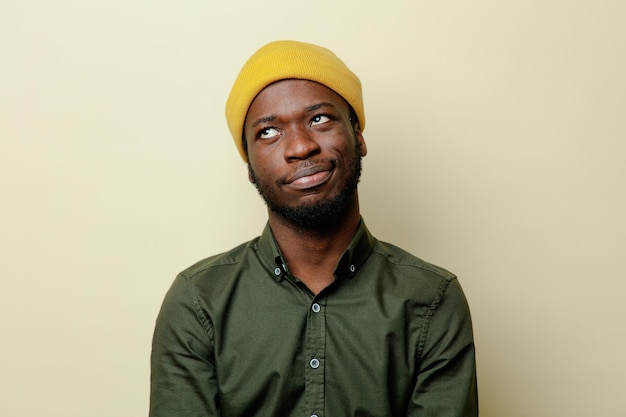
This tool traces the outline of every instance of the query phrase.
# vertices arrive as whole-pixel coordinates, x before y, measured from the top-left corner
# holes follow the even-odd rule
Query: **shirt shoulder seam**
[[[410,260],[405,260],[401,259],[381,246],[379,245],[374,246],[372,252],[384,257],[389,262],[395,265],[415,268],[432,273],[445,280],[446,281],[450,281],[456,278],[455,274],[442,268],[429,263],[407,252],[403,251]]]
[[[189,276],[183,272],[180,274],[184,279],[188,286],[189,295],[193,306],[193,310],[201,326],[207,335],[208,336],[211,347],[214,347],[214,335],[213,324],[210,318],[204,313],[200,299],[196,292],[193,280],[193,276]]]
[[[191,279],[198,274],[215,267],[235,265],[241,261],[241,258],[246,249],[251,249],[255,250],[255,240],[247,242],[227,252],[211,256],[200,261],[189,267],[180,273],[183,276],[188,279]]]
[[[426,342],[432,319],[444,296],[446,291],[450,285],[452,281],[456,279],[456,277],[452,277],[451,279],[442,279],[435,298],[431,304],[426,309],[426,313],[423,319],[423,326],[421,326],[421,330],[417,342],[416,351],[418,360],[421,360]]]

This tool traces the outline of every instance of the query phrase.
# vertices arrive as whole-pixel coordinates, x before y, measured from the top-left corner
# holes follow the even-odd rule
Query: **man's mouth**
[[[319,186],[328,180],[330,177],[334,168],[334,164],[329,162],[325,162],[296,170],[295,172],[284,179],[283,184],[296,189],[307,189]]]

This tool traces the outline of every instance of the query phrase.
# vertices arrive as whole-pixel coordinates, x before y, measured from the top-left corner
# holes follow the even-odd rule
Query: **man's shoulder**
[[[180,274],[181,275],[187,278],[192,278],[202,274],[213,269],[220,268],[237,267],[242,261],[247,251],[256,247],[259,237],[257,237],[249,241],[243,243],[227,251],[207,257],[195,263],[183,270]]]
[[[413,270],[421,276],[429,276],[450,281],[456,279],[456,275],[446,269],[426,261],[420,258],[400,247],[387,242],[377,240],[373,248],[373,253],[378,256],[383,258],[389,265],[400,269]]]

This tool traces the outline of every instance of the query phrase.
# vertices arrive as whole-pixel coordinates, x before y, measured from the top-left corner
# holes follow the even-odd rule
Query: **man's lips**
[[[301,189],[306,189],[318,186],[324,183],[330,176],[334,167],[333,163],[320,163],[315,165],[297,170],[292,174],[288,176],[282,181],[284,185],[294,188]]]

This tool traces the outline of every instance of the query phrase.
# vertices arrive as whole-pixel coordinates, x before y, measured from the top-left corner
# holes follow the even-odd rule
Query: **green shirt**
[[[336,266],[334,282],[315,296],[287,269],[268,225],[261,236],[226,253],[208,258],[187,269],[177,277],[166,296],[156,323],[151,356],[151,417],[250,416],[294,417],[401,416],[476,416],[478,412],[474,346],[469,309],[459,283],[451,273],[427,263],[394,246],[374,239],[362,222],[358,232]]]

